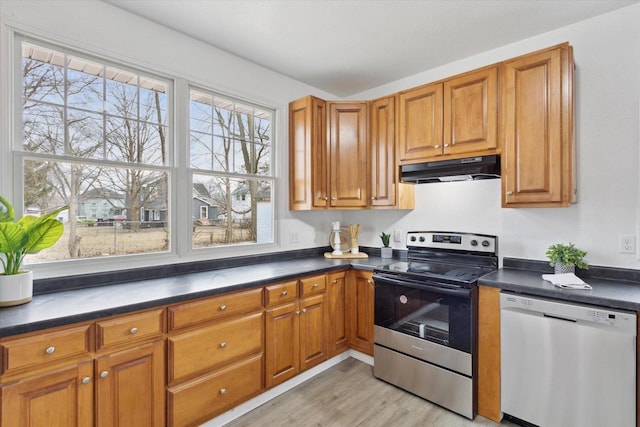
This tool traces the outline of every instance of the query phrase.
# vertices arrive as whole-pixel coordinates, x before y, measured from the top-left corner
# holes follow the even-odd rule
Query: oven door
[[[439,283],[430,279],[420,281],[397,274],[388,274],[376,271],[373,277],[375,285],[374,302],[374,322],[376,326],[392,330],[421,339],[430,341],[467,353],[472,354],[473,338],[473,296],[474,288],[470,289],[449,284]]]

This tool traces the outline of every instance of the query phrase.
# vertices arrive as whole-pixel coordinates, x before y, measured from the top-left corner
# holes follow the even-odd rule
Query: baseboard
[[[213,419],[201,425],[201,427],[221,427],[247,413],[253,410],[304,382],[350,357],[354,358],[370,365],[373,365],[373,357],[354,350],[349,350],[334,357],[313,368],[312,368],[281,384],[245,402]]]

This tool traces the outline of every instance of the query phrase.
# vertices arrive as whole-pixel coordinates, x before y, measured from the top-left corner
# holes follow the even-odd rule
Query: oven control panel
[[[407,238],[406,243],[407,247],[433,248],[440,249],[450,249],[464,251],[470,251],[492,253],[497,253],[497,238],[496,236],[467,233],[439,232],[419,231],[407,232]]]

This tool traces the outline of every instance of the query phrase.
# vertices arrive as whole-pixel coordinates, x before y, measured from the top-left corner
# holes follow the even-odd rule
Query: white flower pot
[[[32,271],[27,271],[23,273],[15,275],[8,275],[0,274],[0,307],[5,307],[23,304],[32,300],[33,290],[33,275]]]
[[[393,248],[389,247],[382,247],[381,250],[381,257],[384,258],[392,258],[393,254]]]

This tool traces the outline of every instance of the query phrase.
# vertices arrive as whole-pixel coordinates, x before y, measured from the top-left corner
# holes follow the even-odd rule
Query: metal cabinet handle
[[[130,330],[130,334],[136,334],[138,332],[138,328],[134,327],[133,326]]]
[[[105,370],[100,373],[100,377],[103,378],[107,378],[109,376],[109,372]]]
[[[338,283],[337,279],[335,279],[332,281],[332,285],[333,283],[334,285]]]
[[[338,199],[336,197],[332,197],[332,198],[330,199],[334,201]]]
[[[222,304],[219,308],[220,311],[225,311],[227,308],[227,306],[223,304],[223,306]]]
[[[307,311],[307,309],[305,308],[301,311],[304,313],[308,312]]]
[[[284,290],[283,290],[281,294],[282,296],[286,296],[288,293],[286,289]]]
[[[219,392],[220,395],[225,395],[227,392],[226,388],[221,388]]]
[[[296,310],[296,315],[300,315],[300,310]]]
[[[444,144],[444,146],[445,148],[449,146],[449,144]]]
[[[371,200],[375,200],[374,201],[377,199],[375,198],[377,197],[373,196],[372,195]]]
[[[437,144],[433,147],[436,149],[440,148],[440,146],[441,145]]]
[[[319,284],[317,283],[316,283],[311,287],[314,289],[318,288]]]
[[[226,342],[221,342],[219,345],[220,348],[222,349],[226,348],[227,344]]]
[[[88,384],[90,381],[90,377],[84,377],[81,379],[81,383],[84,384]]]
[[[55,352],[55,348],[54,346],[50,346],[45,349],[45,353],[50,355],[54,353]]]
[[[371,284],[372,282],[372,280],[371,279],[367,279],[367,284]]]
[[[514,193],[511,191],[507,191],[506,193],[507,195],[511,195]]]

